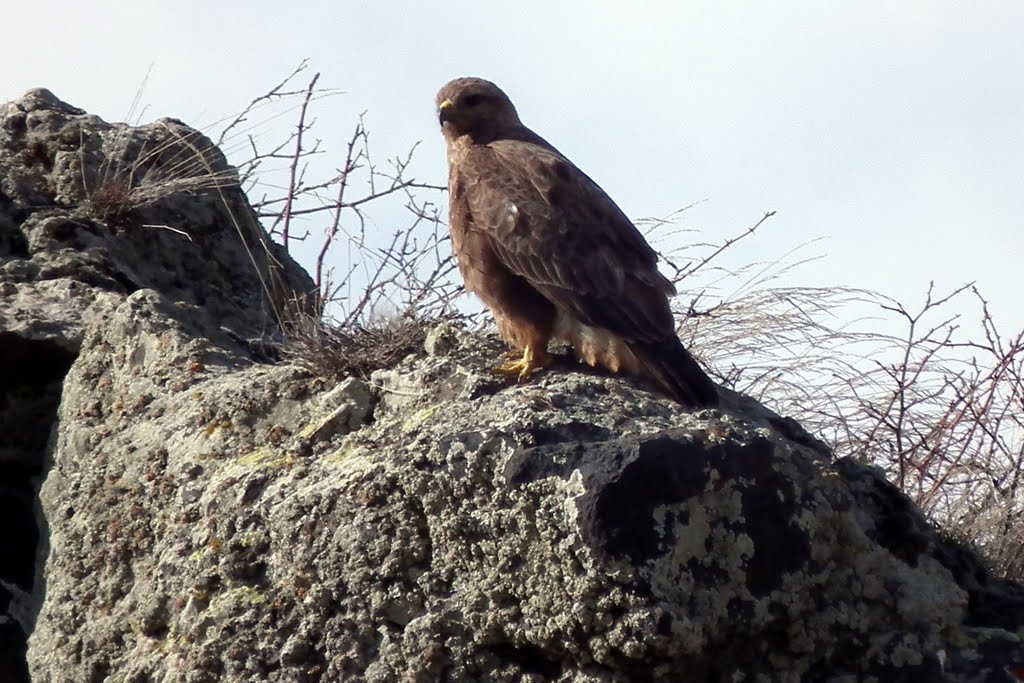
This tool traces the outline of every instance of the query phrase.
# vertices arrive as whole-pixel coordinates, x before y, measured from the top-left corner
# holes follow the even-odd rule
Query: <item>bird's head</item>
[[[437,96],[437,111],[443,134],[450,141],[468,134],[476,143],[484,143],[500,137],[504,132],[521,125],[515,107],[505,93],[494,84],[484,79],[467,77],[453,80],[441,88]]]

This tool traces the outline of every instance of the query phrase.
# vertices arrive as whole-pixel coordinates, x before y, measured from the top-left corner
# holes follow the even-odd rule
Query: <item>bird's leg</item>
[[[524,349],[522,357],[518,360],[511,360],[496,368],[494,372],[499,375],[516,376],[521,381],[537,370],[547,367],[553,363],[553,358],[549,355],[544,347],[538,344],[527,344]]]

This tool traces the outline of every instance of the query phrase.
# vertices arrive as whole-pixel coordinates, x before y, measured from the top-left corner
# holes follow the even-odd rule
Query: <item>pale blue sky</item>
[[[238,110],[308,56],[324,84],[347,92],[318,108],[318,134],[340,152],[358,113],[365,109],[375,148],[383,155],[400,153],[422,139],[414,170],[422,181],[444,182],[444,157],[433,108],[435,90],[452,77],[475,74],[495,81],[511,95],[525,120],[599,182],[630,216],[661,216],[695,201],[708,200],[686,213],[686,224],[713,240],[736,234],[767,210],[779,210],[758,239],[735,251],[734,263],[779,255],[810,239],[827,237],[810,251],[827,257],[798,270],[792,284],[860,286],[917,303],[930,279],[945,289],[976,279],[1007,333],[1024,326],[1020,291],[1024,264],[1024,4],[1017,2],[788,2],[784,3],[572,2],[239,2],[186,2],[8,2],[3,13],[7,27],[0,101],[39,85],[106,120],[122,120],[150,64],[154,65],[143,96],[147,119],[169,115],[199,126]]]

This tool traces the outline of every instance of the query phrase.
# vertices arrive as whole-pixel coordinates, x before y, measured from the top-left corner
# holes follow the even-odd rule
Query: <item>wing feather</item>
[[[657,341],[675,333],[667,296],[675,292],[672,284],[657,271],[657,255],[629,219],[596,183],[546,143],[512,139],[475,147],[460,166],[470,212],[476,229],[487,232],[496,255],[508,269],[524,278],[554,304],[586,324],[608,329],[629,341]]]

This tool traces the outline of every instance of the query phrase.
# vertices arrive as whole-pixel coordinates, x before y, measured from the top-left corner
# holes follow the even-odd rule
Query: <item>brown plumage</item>
[[[450,227],[454,252],[467,289],[477,294],[494,315],[501,336],[524,356],[498,370],[525,376],[551,362],[546,350],[550,339],[566,341],[590,365],[653,379],[671,396],[686,406],[708,406],[718,404],[717,388],[677,339],[668,298],[675,293],[672,283],[657,271],[657,253],[604,191],[545,140],[522,124],[510,99],[494,84],[479,78],[459,78],[445,85],[437,95],[438,113],[446,143],[449,165]]]

